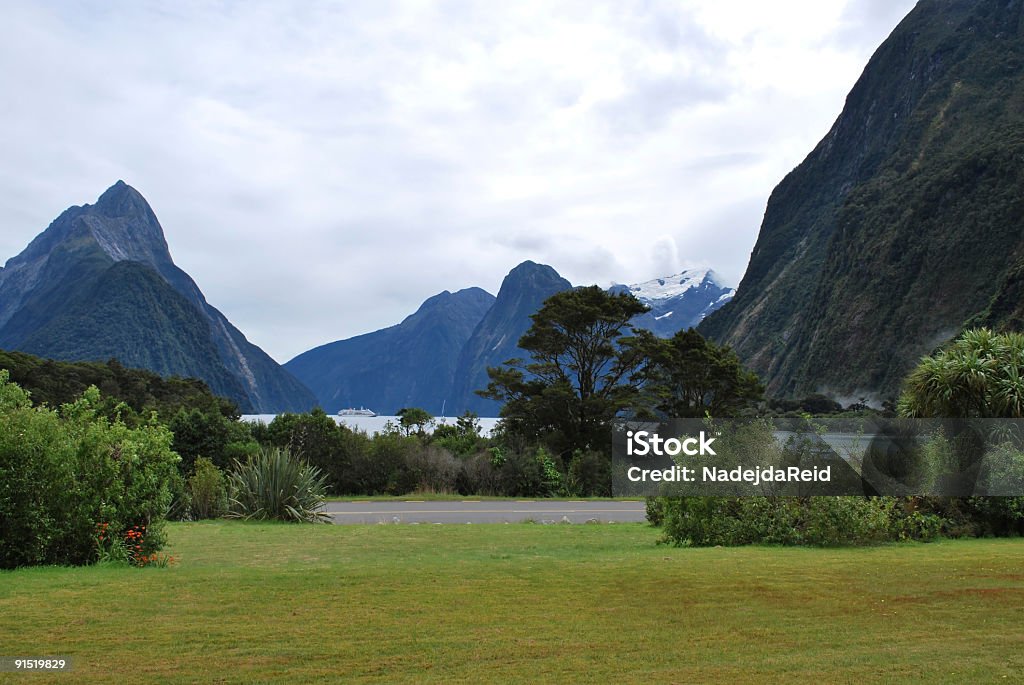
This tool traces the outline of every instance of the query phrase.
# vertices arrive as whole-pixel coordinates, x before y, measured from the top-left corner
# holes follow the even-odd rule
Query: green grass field
[[[677,549],[654,545],[659,532],[644,525],[324,526],[216,522],[170,525],[170,552],[181,560],[170,568],[137,569],[108,567],[27,569],[0,574],[0,656],[72,655],[75,671],[65,674],[0,674],[5,682],[629,682],[1021,682],[1024,669],[1024,540],[963,541],[853,549]]]
[[[404,495],[343,496],[332,496],[325,499],[331,502],[354,502],[377,501],[387,502],[418,501],[508,501],[517,502],[528,501],[533,502],[556,501],[644,501],[643,497],[557,497],[553,498],[539,497],[517,497],[482,495],[468,496],[455,494],[433,493],[412,493]]]

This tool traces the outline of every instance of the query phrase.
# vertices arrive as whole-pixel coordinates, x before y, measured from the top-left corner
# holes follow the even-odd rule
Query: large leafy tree
[[[657,413],[670,418],[698,418],[709,414],[716,417],[734,416],[762,396],[763,388],[755,374],[745,369],[735,353],[727,346],[720,346],[706,339],[693,329],[677,332],[671,339],[659,339],[644,331],[640,332],[639,347],[649,359],[643,375],[645,379],[645,396]]]
[[[595,285],[557,293],[549,298],[532,318],[532,326],[519,341],[519,347],[530,354],[530,360],[513,359],[496,368],[488,368],[490,383],[482,396],[504,402],[501,415],[509,432],[530,439],[541,437],[548,447],[563,457],[577,450],[607,449],[609,440],[607,426],[617,413],[633,404],[638,392],[637,372],[644,360],[643,354],[633,342],[631,319],[648,309],[629,293],[610,294]]]

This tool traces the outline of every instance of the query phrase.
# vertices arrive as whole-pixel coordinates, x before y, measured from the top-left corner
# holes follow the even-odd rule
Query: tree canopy
[[[749,404],[761,398],[764,389],[755,373],[745,370],[734,351],[727,346],[720,346],[706,339],[693,329],[677,332],[671,339],[659,339],[644,331],[640,332],[640,347],[649,359],[645,374],[645,394],[655,410],[663,416],[675,418],[698,418],[709,414],[716,417],[732,417]]]
[[[556,293],[532,317],[533,324],[519,342],[519,347],[531,354],[531,360],[511,359],[501,367],[487,369],[491,381],[482,396],[505,402],[501,414],[509,431],[522,436],[545,435],[552,449],[563,456],[577,450],[604,448],[609,439],[605,428],[617,413],[633,403],[639,390],[636,374],[644,357],[634,345],[630,320],[649,309],[629,293],[610,294],[595,285]]]

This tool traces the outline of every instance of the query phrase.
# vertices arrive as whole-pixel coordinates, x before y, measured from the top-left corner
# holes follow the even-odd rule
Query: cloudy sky
[[[871,54],[915,3],[911,0],[774,0],[385,1],[178,0],[169,3],[6,0],[0,55],[0,149],[0,262],[16,255],[68,205],[90,203],[119,178],[146,196],[162,222],[173,257],[233,323],[280,362],[317,345],[395,324],[433,293],[478,285],[495,294],[505,273],[525,258],[550,265],[575,284],[642,281],[693,266],[712,266],[732,285],[741,279],[771,190],[826,133]]]

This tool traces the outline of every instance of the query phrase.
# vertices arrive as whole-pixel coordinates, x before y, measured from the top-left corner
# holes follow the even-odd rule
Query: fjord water
[[[383,431],[389,422],[399,426],[400,418],[396,416],[341,416],[333,415],[332,418],[339,424],[355,430],[360,430],[372,435]],[[478,418],[482,436],[489,436],[499,419],[488,417]],[[268,424],[278,415],[275,414],[252,414],[240,416],[242,421],[255,421]],[[442,425],[455,425],[457,417],[436,417],[433,426]]]

